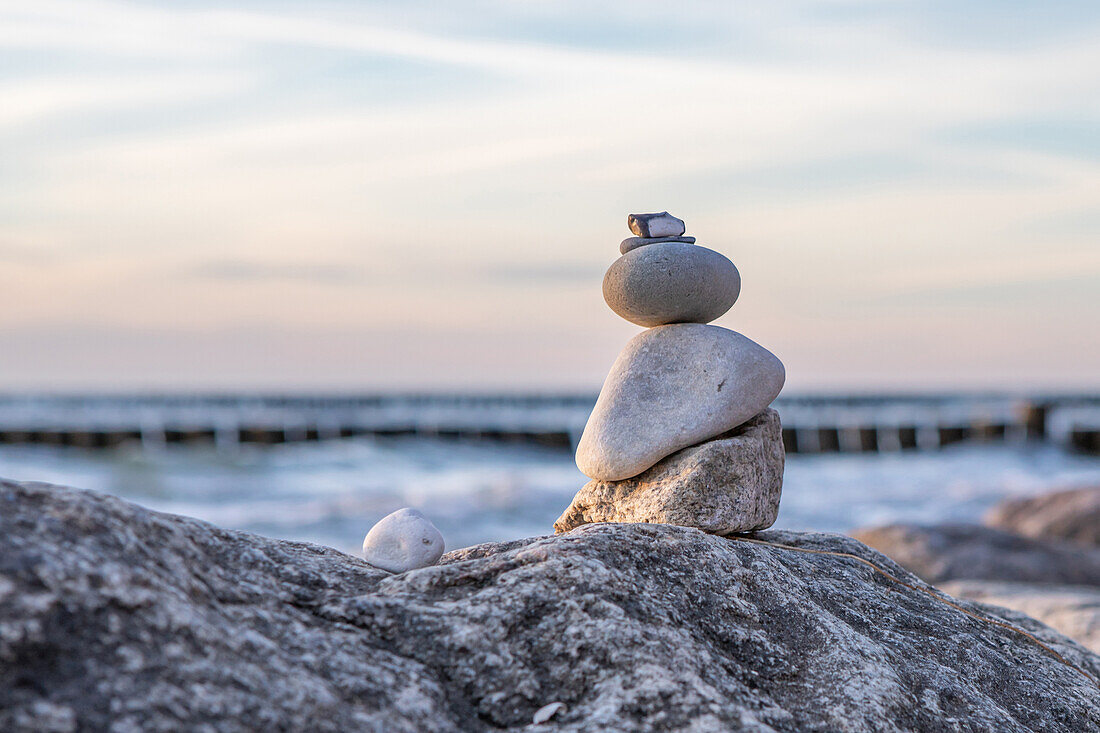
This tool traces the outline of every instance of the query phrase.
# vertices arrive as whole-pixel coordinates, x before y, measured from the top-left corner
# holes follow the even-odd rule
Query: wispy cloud
[[[603,267],[594,263],[572,263],[552,262],[554,263],[506,264],[492,265],[478,269],[474,272],[492,282],[514,283],[526,288],[548,284],[599,284],[603,274]]]
[[[40,266],[50,263],[55,259],[50,252],[37,247],[26,246],[0,241],[0,265],[7,264]]]
[[[194,277],[228,281],[259,281],[286,280],[310,282],[326,285],[359,285],[370,281],[366,272],[357,267],[344,264],[330,264],[314,262],[289,263],[267,262],[250,262],[238,260],[207,261],[190,269],[190,275]]]
[[[86,115],[99,110],[147,108],[153,105],[173,105],[178,107],[200,99],[222,97],[241,90],[247,84],[242,73],[199,74],[162,72],[147,78],[115,78],[79,75],[26,79],[0,84],[0,98],[5,102],[0,108],[0,134],[17,127],[29,125],[66,115]]]

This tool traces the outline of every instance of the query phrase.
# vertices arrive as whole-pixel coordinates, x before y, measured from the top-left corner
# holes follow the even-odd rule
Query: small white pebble
[[[539,725],[548,721],[556,715],[565,711],[567,707],[563,702],[553,702],[542,707],[534,713],[532,721],[533,725]]]
[[[403,508],[388,515],[373,526],[364,539],[363,556],[368,564],[395,574],[436,564],[444,552],[444,540],[437,528],[417,509]]]

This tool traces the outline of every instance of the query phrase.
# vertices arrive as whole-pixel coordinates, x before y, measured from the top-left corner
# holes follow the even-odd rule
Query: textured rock
[[[628,214],[628,226],[633,233],[639,237],[650,238],[673,236],[681,236],[686,232],[685,222],[666,212],[645,214]]]
[[[1035,497],[1007,500],[994,507],[985,517],[984,522],[990,526],[1030,537],[1069,541],[1076,544],[1090,546],[1100,546],[1100,487],[1089,487],[1051,493]]]
[[[436,527],[418,509],[402,508],[388,515],[373,526],[364,539],[363,548],[363,558],[373,566],[394,573],[400,573],[437,564],[444,551],[444,539]]]
[[[951,581],[939,586],[947,593],[965,599],[1015,610],[1038,620],[1095,652],[1100,653],[1100,589],[1083,586],[1064,586],[1040,584],[985,581]]]
[[[1100,550],[1091,550],[1060,542],[1037,540],[978,525],[952,524],[921,526],[899,524],[853,532],[852,536],[889,556],[901,565],[931,583],[968,579],[1100,586]]]
[[[706,323],[723,315],[736,301],[740,291],[740,275],[731,261],[715,251],[695,245],[679,243],[663,243],[645,246],[627,253],[614,261],[605,274],[603,285],[604,298],[611,309],[626,320],[647,327],[675,323]]]
[[[971,618],[919,590],[926,586],[876,553],[843,536],[768,531],[759,537],[808,549],[847,552],[880,564],[914,587],[903,587],[851,559],[749,544],[670,525],[590,525],[561,536],[478,546],[446,555],[440,565],[393,576],[334,550],[218,529],[206,523],[152,512],[93,492],[0,483],[0,730],[160,730],[463,731],[524,730],[540,708],[557,701],[567,706],[545,726],[564,731],[774,730],[779,731],[1083,731],[1100,729],[1100,687],[1017,632]],[[1100,658],[1024,615],[991,609],[993,615],[1026,629],[1087,674],[1100,675]]]
[[[614,482],[591,481],[578,492],[570,506],[554,524],[555,532],[565,532],[583,524],[599,522],[640,522],[672,524],[697,528],[710,533],[725,534],[764,529],[774,524],[779,509],[784,463],[784,450],[779,416],[773,409],[767,409],[729,434],[676,452],[634,478]]]
[[[746,422],[769,405],[781,391],[785,375],[782,363],[770,352],[741,334],[716,326],[696,324],[676,324],[649,329],[635,336],[625,347],[613,365],[578,444],[576,462],[582,473],[596,480],[615,481],[636,476],[665,457],[681,449],[718,436]]]
[[[646,238],[647,237],[632,237],[622,240],[620,247],[620,254],[625,254],[630,251],[639,247],[654,244],[670,242],[674,242],[694,244],[697,238],[689,236],[678,236],[676,237]]]

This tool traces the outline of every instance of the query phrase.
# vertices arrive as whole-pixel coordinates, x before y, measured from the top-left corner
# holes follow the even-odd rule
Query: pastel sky
[[[614,357],[637,328],[616,317],[601,300],[601,275],[617,255],[628,212],[669,210],[687,221],[690,235],[731,257],[743,275],[742,298],[717,324],[743,332],[775,352],[788,366],[788,389],[1098,388],[1100,380],[1100,3],[979,0],[778,2],[577,0],[445,2],[100,2],[96,0],[0,0],[0,389],[411,389],[597,389]]]

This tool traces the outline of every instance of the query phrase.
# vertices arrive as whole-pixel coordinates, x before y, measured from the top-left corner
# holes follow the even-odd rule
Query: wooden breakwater
[[[594,395],[378,395],[357,396],[201,395],[61,396],[0,396],[0,443],[61,445],[100,449],[132,445],[153,448],[170,444],[209,444],[225,450],[244,444],[269,444],[372,436],[387,438],[411,436],[524,443],[568,449],[574,447],[595,400]],[[983,395],[901,396],[782,396],[776,403],[784,424],[783,438],[788,453],[926,451],[962,442],[1051,442],[1084,453],[1100,454],[1100,395],[1012,396]]]

